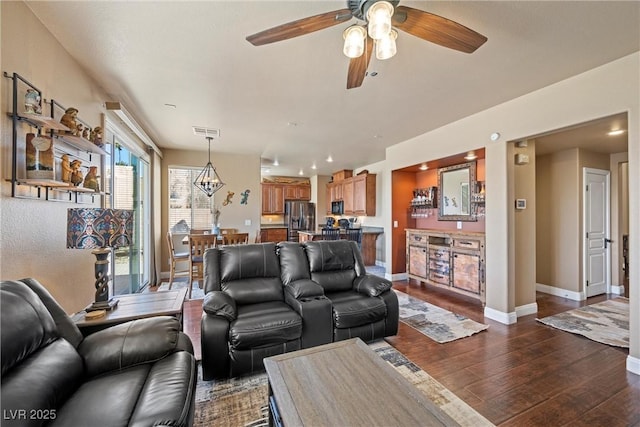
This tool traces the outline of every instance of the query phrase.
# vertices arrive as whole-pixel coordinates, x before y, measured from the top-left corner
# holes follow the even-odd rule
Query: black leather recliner
[[[396,294],[391,289],[392,283],[386,279],[367,273],[357,243],[353,241],[341,240],[339,241],[310,241],[303,244],[307,256],[310,279],[323,288],[325,297],[331,301],[333,321],[333,342],[357,337],[366,342],[397,334],[399,315],[399,308]]]
[[[205,296],[201,326],[203,379],[231,377],[264,369],[262,358],[297,350],[302,348],[303,318],[285,301],[275,243],[232,245],[207,250],[204,255]]]
[[[1,402],[4,426],[38,426],[43,425],[82,426],[189,426],[193,424],[197,372],[192,343],[180,330],[179,320],[171,317],[157,317],[132,321],[96,332],[84,338],[79,330],[45,288],[32,278],[19,281],[4,281],[0,283],[2,366]]]

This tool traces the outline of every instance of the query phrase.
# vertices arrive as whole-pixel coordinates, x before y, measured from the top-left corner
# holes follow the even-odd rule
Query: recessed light
[[[276,158],[273,162],[273,166],[279,166],[279,163],[277,159]]]
[[[500,137],[501,136],[499,132],[495,132],[490,135],[491,142],[492,141],[497,141]]]
[[[315,163],[313,164],[312,164],[311,168],[312,170],[316,170],[317,168]]]
[[[298,174],[300,175],[304,175],[303,169],[300,169]]]
[[[328,156],[326,160],[326,161],[330,163],[334,161],[333,160],[331,156]]]
[[[428,166],[424,163],[418,168],[423,171],[424,171],[428,169]]]
[[[613,130],[607,133],[609,134],[607,135],[611,136],[615,136],[620,135],[626,132],[624,131],[626,130]]]
[[[164,106],[175,109],[178,107],[174,104],[168,103],[165,103]]]

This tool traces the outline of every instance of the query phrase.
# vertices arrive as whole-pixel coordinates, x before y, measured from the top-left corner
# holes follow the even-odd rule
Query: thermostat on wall
[[[522,210],[526,209],[526,199],[516,199],[515,207],[518,209]]]

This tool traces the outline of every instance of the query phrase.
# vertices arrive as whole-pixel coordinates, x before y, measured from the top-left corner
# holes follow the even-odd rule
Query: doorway
[[[622,191],[625,185],[619,172],[620,165],[627,161],[628,140],[626,132],[610,135],[611,130],[627,130],[627,113],[622,113],[531,137],[528,141],[534,141],[536,164],[535,180],[536,184],[536,249],[536,290],[578,301],[599,293],[624,293],[622,239],[625,229],[621,217],[628,215],[628,193]],[[584,168],[605,171],[608,175],[609,189],[601,188],[602,192],[608,191],[610,195],[599,194],[603,202],[610,201],[609,214],[601,213],[602,219],[608,214],[610,230],[602,230],[599,243],[586,238],[587,229],[596,213],[587,214],[584,207],[587,202],[587,175],[583,173]],[[595,186],[592,195],[598,195]],[[592,253],[585,255],[591,249]]]

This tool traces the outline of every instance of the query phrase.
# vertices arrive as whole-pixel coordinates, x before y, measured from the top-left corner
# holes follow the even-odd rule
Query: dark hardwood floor
[[[577,302],[541,293],[537,294],[538,314],[519,318],[517,324],[509,326],[484,318],[482,306],[478,301],[414,282],[394,281],[394,288],[448,310],[490,325],[488,330],[466,338],[441,345],[402,323],[396,336],[387,338],[388,342],[496,425],[507,426],[640,426],[640,376],[629,373],[625,368],[628,351],[602,344],[540,324],[536,319],[607,299],[606,295],[591,298],[585,302]],[[200,357],[200,332],[201,300],[191,300],[185,304],[184,328],[193,340],[198,359]]]

